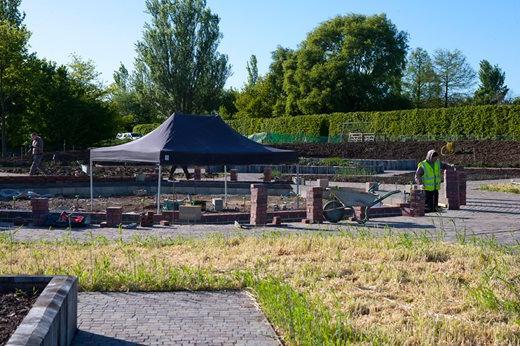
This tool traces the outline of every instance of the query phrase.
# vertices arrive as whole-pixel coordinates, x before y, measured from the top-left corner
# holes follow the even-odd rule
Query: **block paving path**
[[[162,292],[140,293],[133,292],[125,293],[79,293],[78,310],[78,331],[72,345],[281,345],[275,332],[251,296],[244,291],[220,291],[218,292]]]

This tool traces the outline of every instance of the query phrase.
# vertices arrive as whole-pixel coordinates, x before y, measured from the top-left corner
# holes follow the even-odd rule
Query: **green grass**
[[[247,289],[254,295],[271,323],[288,345],[391,344],[520,344],[520,265],[519,246],[503,246],[491,238],[485,239],[459,234],[457,243],[446,243],[440,238],[433,239],[426,233],[396,235],[390,228],[384,236],[376,237],[367,231],[329,236],[320,235],[284,236],[277,232],[257,237],[243,235],[229,238],[217,234],[204,239],[136,237],[126,243],[121,236],[115,241],[91,233],[84,243],[73,239],[70,233],[58,241],[15,242],[16,232],[0,233],[0,275],[24,273],[31,274],[65,274],[78,276],[81,291],[157,291]]]
[[[512,184],[483,184],[480,186],[480,190],[490,191],[497,192],[504,192],[511,193],[520,194],[520,185]]]

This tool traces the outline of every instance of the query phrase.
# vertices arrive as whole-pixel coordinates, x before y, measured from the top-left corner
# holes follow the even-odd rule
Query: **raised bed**
[[[41,292],[26,316],[5,345],[70,345],[77,328],[77,278],[69,276],[0,276],[0,293],[11,293],[19,290],[30,293],[36,290]]]

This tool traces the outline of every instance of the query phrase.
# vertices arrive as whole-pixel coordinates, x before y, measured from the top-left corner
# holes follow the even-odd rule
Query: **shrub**
[[[133,133],[137,133],[144,136],[145,135],[157,128],[160,124],[156,123],[153,123],[149,124],[139,124],[133,127]]]

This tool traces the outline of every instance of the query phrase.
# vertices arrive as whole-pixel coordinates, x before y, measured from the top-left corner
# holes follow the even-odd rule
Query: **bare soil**
[[[436,149],[439,153],[445,141],[410,141],[408,142],[375,142],[353,143],[315,143],[287,144],[273,145],[278,148],[294,150],[298,152],[300,157],[338,157],[354,159],[383,159],[392,160],[407,159],[424,160],[429,149]],[[474,141],[455,141],[456,154],[443,157],[444,161],[459,165],[475,167],[520,167],[520,141],[498,141],[486,140]]]
[[[139,213],[147,211],[156,211],[156,200],[155,196],[116,196],[107,198],[99,197],[95,198],[93,211],[98,212],[106,211],[107,207],[119,206],[123,207],[123,212],[135,212]],[[49,199],[49,209],[52,211],[90,211],[90,199],[78,198],[53,197]],[[268,196],[268,211],[281,210],[291,210],[296,209],[296,197],[274,196]],[[228,197],[227,206],[224,212],[249,212],[250,208],[250,196],[243,196],[233,195]],[[170,199],[176,199],[185,203],[189,203],[189,201],[206,201],[206,209],[210,209],[212,198],[224,198],[223,196],[201,195],[192,195],[192,196],[177,194],[175,197],[171,195],[163,195],[161,200]],[[31,210],[30,200],[19,200],[17,201],[0,201],[0,209],[20,209]],[[304,206],[305,200],[300,198],[300,206]]]
[[[38,294],[27,294],[18,292],[16,293],[0,293],[0,346],[5,345],[23,319],[28,313],[38,296]]]

